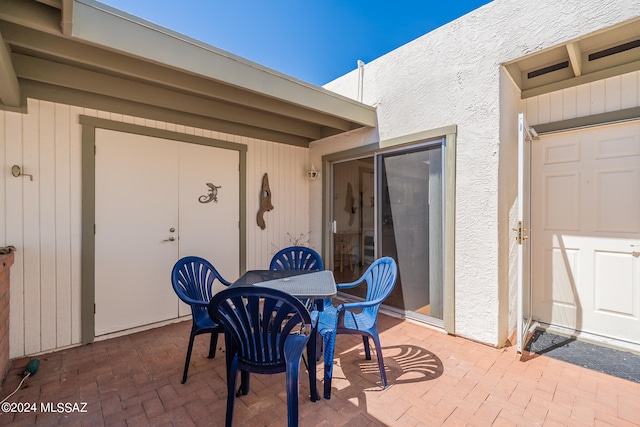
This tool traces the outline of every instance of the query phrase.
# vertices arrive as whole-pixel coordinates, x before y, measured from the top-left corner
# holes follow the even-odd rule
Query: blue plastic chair
[[[321,257],[317,252],[310,248],[302,246],[291,246],[281,250],[275,254],[270,263],[269,270],[305,270],[309,271],[324,270],[323,262]]]
[[[324,265],[320,254],[314,250],[310,248],[302,246],[291,246],[278,251],[271,260],[269,270],[293,270],[316,271],[324,270]],[[302,300],[303,304],[308,307],[309,305],[309,300]],[[320,300],[315,302],[320,304]]]
[[[300,363],[304,349],[310,354],[315,351],[315,340],[308,346],[309,338],[317,321],[317,311],[309,313],[299,300],[293,296],[276,289],[263,288],[250,286],[234,286],[222,291],[213,297],[209,306],[209,315],[225,327],[225,337],[228,393],[226,415],[226,426],[230,427],[232,423],[235,397],[249,393],[249,373],[270,374],[285,372],[289,426],[298,426],[298,400]],[[317,400],[315,369],[309,369],[309,378],[312,402]],[[242,373],[241,385],[237,394],[235,393],[238,370]]]
[[[174,266],[172,272],[172,287],[180,299],[191,307],[192,315],[192,325],[186,358],[182,382],[183,385],[186,381],[195,336],[204,333],[211,333],[210,345],[208,358],[215,358],[218,334],[224,332],[223,327],[210,319],[208,312],[208,305],[214,293],[213,286],[216,279],[225,286],[230,285],[206,259],[193,256],[181,258]]]
[[[366,301],[340,304],[336,307],[325,303],[324,311],[319,313],[318,330],[323,338],[324,346],[324,397],[330,400],[331,392],[331,384],[336,338],[338,334],[351,334],[362,335],[366,359],[371,360],[369,342],[368,337],[372,338],[376,349],[377,357],[383,389],[387,387],[387,382],[377,325],[377,318],[380,305],[386,299],[393,289],[397,275],[397,266],[395,260],[389,257],[383,257],[373,262],[358,281],[349,283],[336,285],[339,290],[355,287],[366,282],[367,288]]]

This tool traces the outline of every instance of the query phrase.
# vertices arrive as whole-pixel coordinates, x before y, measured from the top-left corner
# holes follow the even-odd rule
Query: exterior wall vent
[[[539,69],[534,71],[528,72],[527,77],[529,79],[540,76],[569,67],[569,61],[566,61],[559,63]]]
[[[640,39],[633,41],[616,46],[597,52],[588,55],[588,60],[591,61],[595,60],[609,56],[626,51],[631,49],[640,47]]]

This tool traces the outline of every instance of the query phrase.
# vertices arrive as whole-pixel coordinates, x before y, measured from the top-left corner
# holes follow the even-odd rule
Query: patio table
[[[333,274],[331,270],[314,271],[292,270],[249,270],[229,286],[253,286],[277,289],[301,299],[312,300],[318,309],[322,310],[322,302],[324,298],[331,298],[337,295],[337,288]],[[310,353],[316,355],[316,361],[319,360],[318,341],[320,341],[316,325],[310,334],[316,337],[309,340]],[[307,367],[311,370],[312,378],[315,383],[315,363]],[[310,397],[313,402],[319,400],[319,394],[314,386],[315,394]]]
[[[326,298],[332,298],[337,294],[337,290],[333,274],[330,270],[314,271],[290,270],[249,270],[230,286],[252,285],[266,287],[280,290],[295,296],[300,299],[311,299],[320,300]]]

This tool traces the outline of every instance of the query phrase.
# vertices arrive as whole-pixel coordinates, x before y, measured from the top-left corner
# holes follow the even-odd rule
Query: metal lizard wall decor
[[[208,192],[208,193],[199,197],[199,202],[204,204],[205,203],[213,202],[216,203],[218,202],[217,196],[218,194],[218,189],[222,188],[220,187],[222,186],[216,186],[211,183],[207,183],[205,184],[209,187]]]

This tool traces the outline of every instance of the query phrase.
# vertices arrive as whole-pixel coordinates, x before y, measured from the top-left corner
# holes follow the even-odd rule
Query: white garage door
[[[636,121],[545,136],[533,143],[532,164],[532,180],[533,316],[541,322],[603,337],[640,344],[640,122]]]
[[[227,280],[234,280],[239,275],[239,155],[237,151],[146,136],[101,129],[96,129],[95,242],[95,332],[96,336],[171,319],[190,313],[189,307],[179,301],[171,286],[170,275],[172,267],[179,258],[188,255],[196,255],[210,260]],[[217,201],[203,202],[210,198],[208,182],[217,187]]]

